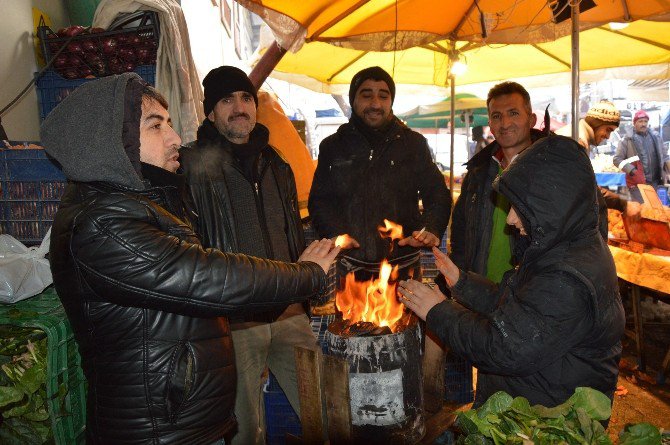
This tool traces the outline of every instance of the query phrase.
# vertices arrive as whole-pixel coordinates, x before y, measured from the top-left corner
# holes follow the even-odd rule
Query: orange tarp
[[[261,90],[258,94],[259,104],[257,114],[257,121],[270,129],[270,144],[282,153],[291,166],[295,176],[300,210],[303,217],[307,216],[307,201],[315,169],[315,165],[305,144],[300,137],[297,131],[274,96],[267,92]]]

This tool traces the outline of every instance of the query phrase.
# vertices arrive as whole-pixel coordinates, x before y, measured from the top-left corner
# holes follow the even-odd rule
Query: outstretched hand
[[[412,232],[412,235],[403,239],[399,240],[398,245],[401,246],[409,245],[410,246],[419,248],[424,247],[434,247],[439,245],[440,240],[437,236],[430,232],[424,229]]]
[[[454,286],[458,280],[460,275],[460,270],[447,255],[438,249],[434,247],[432,250],[435,257],[435,263],[439,270],[444,276],[447,282],[447,285],[450,287]]]
[[[415,280],[399,281],[398,292],[400,300],[406,307],[414,312],[420,318],[425,321],[428,313],[434,306],[446,300],[446,298],[438,289],[434,289]]]
[[[340,251],[340,247],[335,247],[332,240],[324,238],[324,239],[313,241],[303,252],[298,259],[298,262],[303,261],[310,261],[318,264],[324,271],[327,274],[331,265],[334,261]]]

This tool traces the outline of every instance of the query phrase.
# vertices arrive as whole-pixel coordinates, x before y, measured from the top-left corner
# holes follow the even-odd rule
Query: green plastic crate
[[[53,433],[56,445],[72,445],[85,444],[86,408],[86,381],[82,371],[79,351],[64,309],[54,289],[50,287],[40,295],[9,305],[0,304],[0,324],[39,328],[47,333],[47,373],[46,390]],[[65,385],[66,393],[63,401],[58,398],[59,386]]]

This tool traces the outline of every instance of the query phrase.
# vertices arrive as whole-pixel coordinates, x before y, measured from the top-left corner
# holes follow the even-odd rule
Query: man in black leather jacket
[[[247,254],[262,258],[287,261],[295,261],[304,248],[304,236],[298,208],[295,179],[290,166],[278,151],[269,144],[269,130],[255,121],[258,103],[255,89],[244,72],[232,66],[223,66],[210,71],[203,81],[205,119],[198,130],[197,140],[182,151],[182,164],[197,216],[196,231],[201,235],[204,245],[230,252]],[[273,373],[296,412],[300,412],[294,353],[295,346],[316,350],[318,344],[303,306],[297,303],[261,313],[241,315],[230,319],[236,360],[237,382],[235,409],[240,428],[232,441],[233,445],[265,444],[265,433],[261,410],[263,377],[267,367]]]
[[[325,287],[327,267],[338,249],[329,252],[328,241],[312,245],[296,264],[270,261],[203,248],[186,220],[181,199],[181,178],[173,173],[177,168],[180,139],[171,127],[165,100],[133,72],[92,81],[76,89],[45,119],[40,133],[46,149],[61,165],[69,181],[52,228],[50,259],[55,286],[67,313],[81,352],[83,369],[88,381],[87,410],[87,444],[134,444],[183,443],[209,445],[231,435],[237,422],[233,413],[235,374],[228,320],[223,316],[275,308],[301,301],[320,292]]]
[[[371,67],[358,72],[352,79],[349,95],[352,111],[351,121],[340,126],[336,133],[323,140],[320,146],[318,163],[309,197],[308,206],[314,227],[320,236],[331,238],[347,233],[351,238],[342,248],[349,249],[343,259],[344,270],[361,270],[376,275],[381,259],[388,258],[391,264],[397,264],[402,268],[412,268],[418,263],[419,247],[438,246],[448,224],[451,210],[451,198],[443,176],[434,163],[426,140],[422,135],[407,128],[391,111],[395,93],[395,85],[390,75],[380,67]],[[384,226],[384,218],[403,226],[402,239],[393,246],[379,235],[378,227]],[[419,200],[424,204],[420,212]]]

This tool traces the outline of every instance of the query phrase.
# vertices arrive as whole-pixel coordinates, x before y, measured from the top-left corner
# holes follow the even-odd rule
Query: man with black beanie
[[[203,81],[205,119],[198,130],[196,140],[181,151],[181,159],[197,218],[195,225],[204,245],[229,252],[246,254],[261,258],[289,261],[296,260],[303,250],[305,241],[298,209],[295,179],[290,166],[276,149],[269,145],[269,129],[255,121],[258,103],[255,87],[244,72],[232,66],[222,66],[209,72]],[[232,439],[232,445],[249,445],[266,443],[261,407],[263,376],[268,367],[286,394],[293,408],[299,413],[299,402],[294,354],[294,346],[315,349],[319,347],[302,304],[292,304],[281,308],[230,319],[237,374],[235,410],[239,426],[238,432]],[[287,286],[283,291],[289,295],[294,290]]]
[[[344,234],[349,234],[349,240],[342,248],[349,249],[338,265],[340,275],[353,271],[357,272],[357,278],[368,279],[366,275],[377,276],[381,260],[387,258],[391,264],[399,266],[401,276],[417,275],[419,263],[419,248],[438,246],[447,226],[451,209],[451,198],[443,176],[434,163],[426,140],[422,135],[407,128],[391,111],[395,93],[395,84],[391,76],[381,67],[368,67],[354,75],[351,82],[349,96],[352,112],[350,121],[340,126],[336,133],[321,142],[318,163],[310,193],[308,205],[313,224],[320,236],[331,238]],[[403,237],[397,242],[380,237],[378,227],[384,226],[386,219],[403,226]],[[423,212],[419,206],[419,199],[423,205]]]

